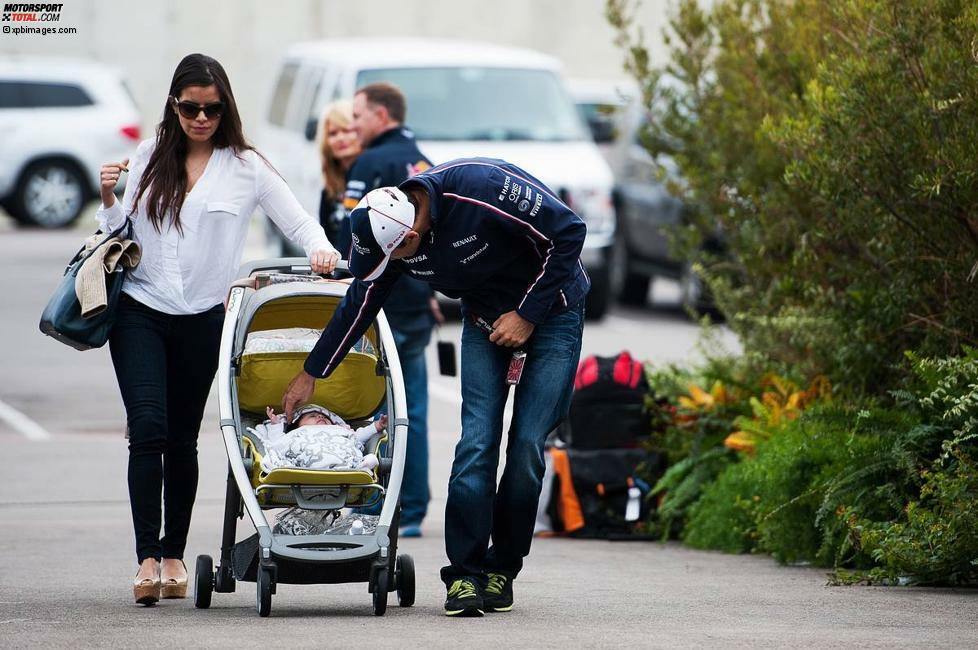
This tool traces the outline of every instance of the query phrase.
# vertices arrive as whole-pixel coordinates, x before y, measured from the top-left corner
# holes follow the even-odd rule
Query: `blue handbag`
[[[77,274],[86,260],[112,238],[131,239],[132,223],[128,218],[125,224],[107,235],[89,251],[83,246],[69,262],[60,283],[43,311],[39,325],[41,332],[77,350],[85,350],[101,347],[106,343],[115,320],[116,309],[127,270],[121,264],[105,278],[107,302],[106,308],[98,314],[85,318],[81,317],[81,307],[75,288]]]

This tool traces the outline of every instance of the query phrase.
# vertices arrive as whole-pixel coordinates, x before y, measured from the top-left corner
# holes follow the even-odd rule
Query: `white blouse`
[[[240,264],[251,216],[259,204],[285,236],[302,247],[308,255],[318,250],[335,251],[320,224],[301,207],[284,180],[253,151],[247,149],[237,157],[230,148],[215,148],[201,176],[185,199],[180,214],[182,234],[172,226],[168,214],[159,233],[150,222],[145,209],[146,192],[133,216],[133,238],[142,248],[142,257],[138,266],[126,275],[123,291],[147,306],[167,314],[182,315],[204,312],[223,301]],[[130,212],[139,181],[155,145],[155,138],[142,141],[129,163],[129,176],[121,204],[117,199],[110,208],[100,207],[95,216],[103,232],[109,232],[124,224],[125,216]]]

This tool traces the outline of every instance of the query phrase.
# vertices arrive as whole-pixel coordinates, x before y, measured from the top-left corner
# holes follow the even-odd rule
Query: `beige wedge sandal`
[[[185,575],[181,578],[175,578],[171,577],[167,578],[161,577],[161,590],[163,599],[170,599],[185,598],[187,593],[188,583],[188,576],[185,563],[181,559],[181,563],[184,567]]]
[[[161,590],[161,582],[159,576],[152,578],[145,578],[139,579],[138,573],[133,585],[133,591],[135,602],[140,605],[151,606],[155,604],[160,600]]]

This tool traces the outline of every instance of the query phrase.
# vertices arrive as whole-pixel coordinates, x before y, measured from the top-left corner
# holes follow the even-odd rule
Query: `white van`
[[[306,209],[317,215],[322,179],[314,139],[317,121],[325,105],[336,98],[351,98],[358,87],[381,80],[396,84],[405,94],[408,105],[406,125],[415,133],[421,151],[436,164],[456,158],[478,156],[501,158],[527,169],[558,193],[587,223],[588,233],[582,259],[594,283],[587,303],[589,317],[602,317],[612,297],[610,271],[616,221],[612,200],[613,178],[609,166],[599,152],[566,91],[558,60],[533,51],[457,41],[385,38],[381,39],[340,39],[303,43],[290,47],[282,62],[258,139],[259,149],[275,164]]]

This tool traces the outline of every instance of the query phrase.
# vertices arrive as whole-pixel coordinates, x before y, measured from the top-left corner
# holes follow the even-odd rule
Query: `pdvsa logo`
[[[60,20],[60,15],[64,4],[5,3],[3,8],[2,17],[2,22],[18,22],[22,23],[31,22],[56,22]]]
[[[372,254],[369,248],[360,244],[359,238],[356,234],[352,234],[352,244],[354,248],[358,253],[358,254],[366,256]]]

